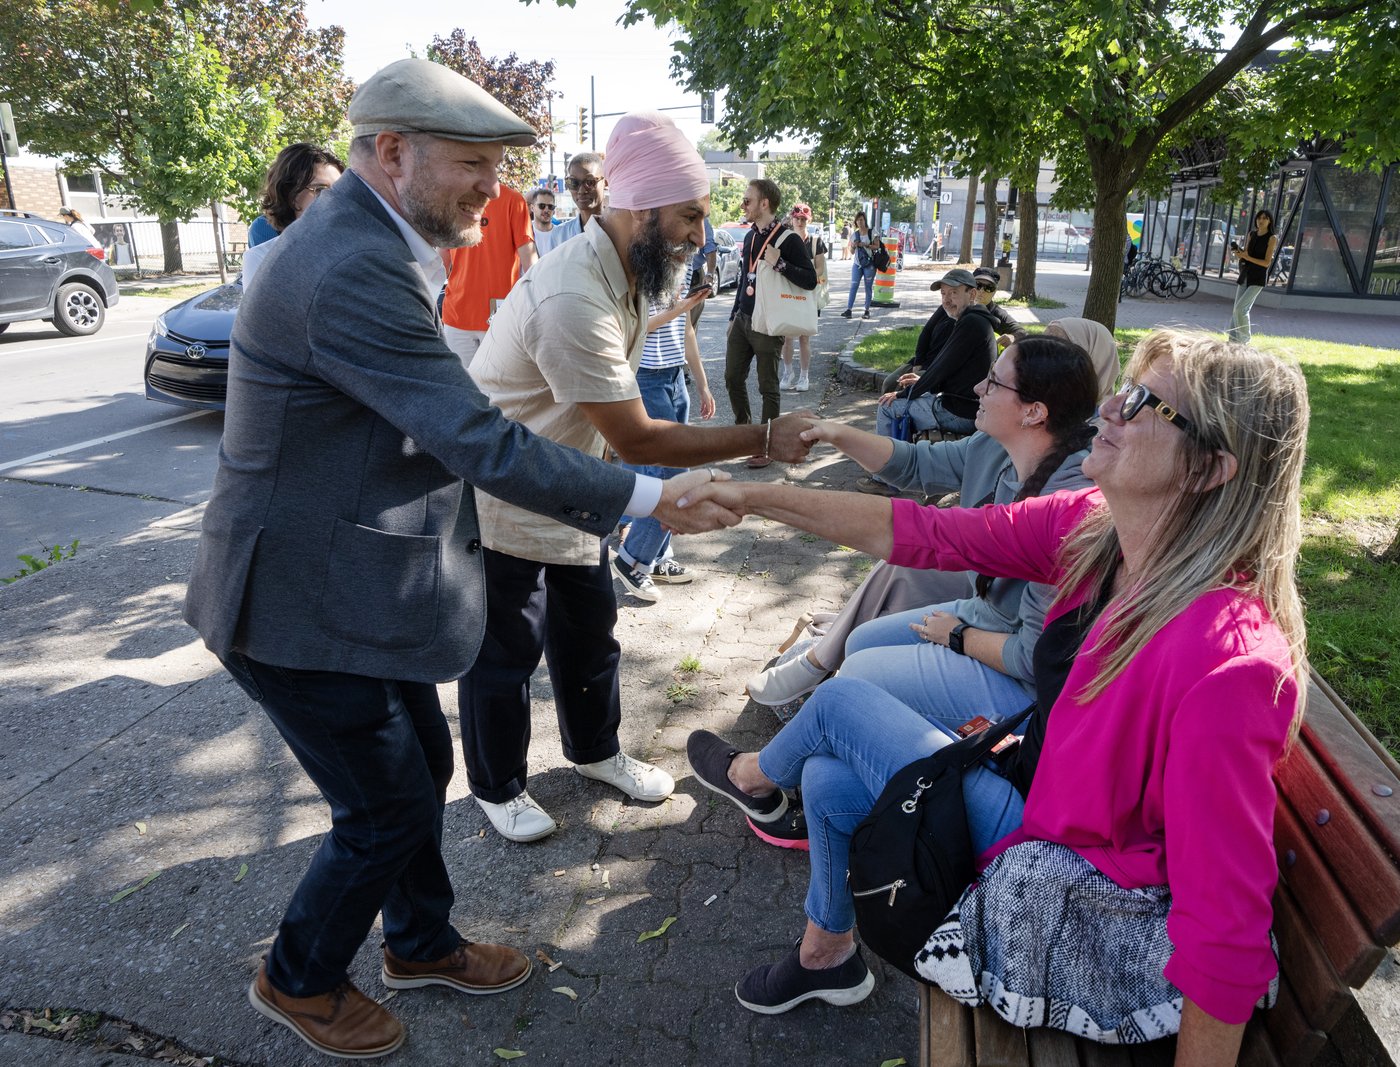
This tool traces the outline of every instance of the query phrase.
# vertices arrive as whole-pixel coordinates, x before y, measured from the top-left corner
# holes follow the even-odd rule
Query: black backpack
[[[962,788],[962,775],[1035,710],[1034,704],[1017,714],[906,766],[887,783],[869,815],[857,826],[851,838],[847,881],[853,896],[857,927],[864,945],[905,973],[927,984],[914,968],[915,956],[975,877],[975,858],[968,828]]]
[[[877,239],[873,245],[870,254],[872,264],[878,272],[884,272],[889,268],[890,262],[890,256],[882,241]]]

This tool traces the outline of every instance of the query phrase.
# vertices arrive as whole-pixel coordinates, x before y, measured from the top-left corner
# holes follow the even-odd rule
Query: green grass
[[[217,287],[222,284],[215,278],[208,281],[192,284],[168,286],[139,286],[139,283],[124,284],[119,288],[122,297],[151,297],[167,299],[183,300]],[[231,282],[237,272],[232,272],[229,277]]]
[[[1050,298],[1033,295],[1030,299],[1012,298],[997,301],[999,306],[1029,307],[1039,309],[1063,309],[1069,305]]]
[[[1400,758],[1400,656],[1390,655],[1400,625],[1400,566],[1377,559],[1395,536],[1400,519],[1400,433],[1395,432],[1395,413],[1400,411],[1400,355],[1397,351],[1293,338],[1255,335],[1256,346],[1299,363],[1307,380],[1312,414],[1303,487],[1304,541],[1297,576],[1305,603],[1310,658],[1314,666],[1389,750]],[[907,328],[871,333],[854,350],[858,363],[888,371],[911,359],[918,330]],[[1148,329],[1115,331],[1124,362]]]

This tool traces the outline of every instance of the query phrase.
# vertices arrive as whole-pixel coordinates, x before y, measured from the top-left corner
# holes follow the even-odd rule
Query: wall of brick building
[[[4,205],[58,220],[58,211],[63,205],[57,170],[53,167],[23,165],[11,160],[8,165],[14,202]],[[5,200],[4,190],[0,187],[0,202]]]

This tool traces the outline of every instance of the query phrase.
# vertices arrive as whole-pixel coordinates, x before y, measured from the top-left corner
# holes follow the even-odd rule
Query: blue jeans
[[[957,415],[947,409],[940,394],[926,393],[914,399],[897,398],[888,404],[877,405],[877,434],[890,437],[893,417],[908,413],[912,415],[915,427],[919,430],[938,429],[947,433],[972,434],[976,429],[974,420]]]
[[[690,400],[684,376],[684,367],[679,366],[657,370],[640,368],[636,373],[643,403],[649,417],[655,420],[687,424]],[[654,517],[648,516],[632,520],[624,545],[617,554],[628,564],[649,566],[669,553],[671,536]],[[685,468],[623,464],[629,469],[639,473],[665,479],[684,472]]]
[[[858,257],[853,263],[851,282],[848,297],[847,311],[852,309],[862,278],[865,286],[865,302],[864,307],[868,310],[871,304],[874,277],[876,273],[874,265],[867,258],[863,267]]]
[[[1033,698],[1017,679],[940,645],[926,641],[909,627],[933,611],[951,612],[956,605],[950,602],[893,614],[864,623],[853,630],[846,641],[846,657],[840,668],[841,676],[866,681],[886,691],[929,721],[954,728],[979,715],[995,722],[1026,707]]]
[[[1255,301],[1264,290],[1264,286],[1254,286],[1238,285],[1232,310],[1232,319],[1228,337],[1230,341],[1249,344],[1252,334],[1252,325],[1250,319],[1250,312]]]
[[[810,880],[805,905],[806,917],[827,932],[844,933],[854,927],[854,908],[847,881],[850,836],[891,778],[906,765],[957,740],[955,733],[924,720],[918,713],[868,682],[837,676],[824,683],[758,755],[760,769],[771,780],[787,789],[801,785],[809,835]],[[963,790],[974,851],[980,853],[1022,824],[1023,799],[1012,784],[985,766],[978,766],[964,775]]]
[[[236,682],[263,709],[329,805],[333,821],[292,896],[266,959],[267,978],[276,989],[295,998],[328,993],[347,979],[347,969],[381,911],[386,945],[398,958],[414,961],[437,960],[454,950],[462,938],[448,920],[454,896],[441,851],[444,803],[453,768],[452,740],[433,685],[266,665],[234,652],[222,661]]]

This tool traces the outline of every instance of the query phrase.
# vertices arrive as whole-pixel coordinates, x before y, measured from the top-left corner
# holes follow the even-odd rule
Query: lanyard
[[[747,272],[750,278],[755,276],[757,263],[762,257],[773,237],[782,229],[781,225],[775,222],[763,244],[752,258],[747,262]]]

